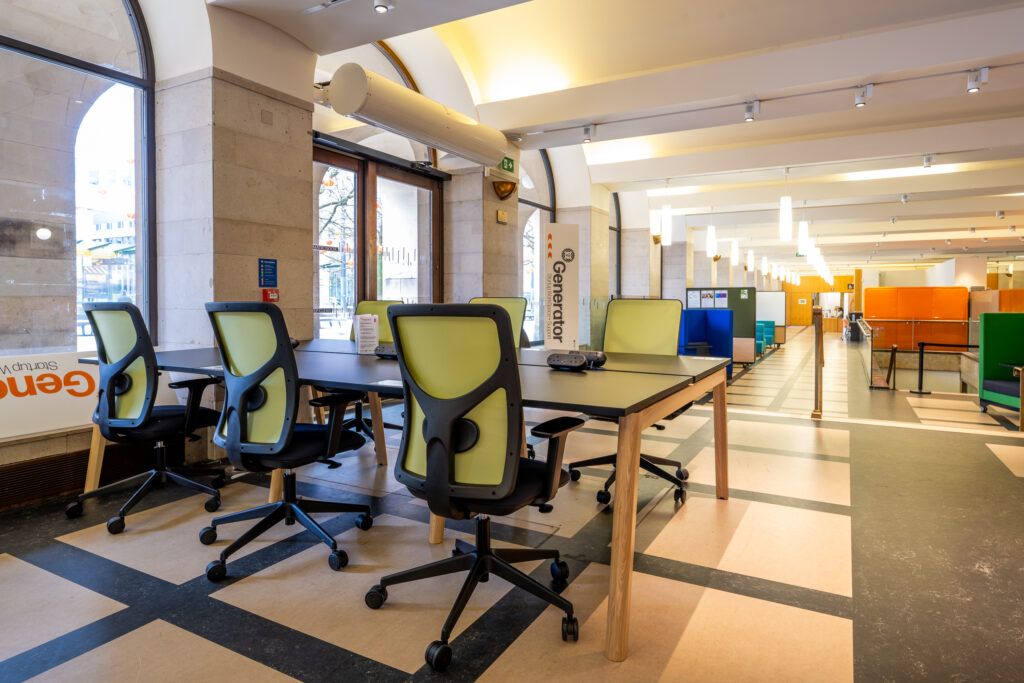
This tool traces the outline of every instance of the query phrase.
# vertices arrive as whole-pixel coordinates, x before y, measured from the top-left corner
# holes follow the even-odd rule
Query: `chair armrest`
[[[531,429],[531,436],[545,438],[549,441],[546,457],[546,473],[547,489],[541,497],[535,502],[544,503],[552,499],[556,494],[560,484],[565,443],[567,434],[585,425],[585,420],[576,417],[564,416],[547,421]]]
[[[531,435],[541,438],[551,439],[581,427],[586,423],[583,419],[569,416],[563,416],[546,421],[536,426],[531,429]]]
[[[222,383],[222,377],[201,377],[168,383],[169,388],[176,389],[187,389],[185,420],[184,430],[187,435],[191,435],[194,429],[194,423],[199,411],[201,401],[206,387]],[[190,437],[191,440],[199,437]]]

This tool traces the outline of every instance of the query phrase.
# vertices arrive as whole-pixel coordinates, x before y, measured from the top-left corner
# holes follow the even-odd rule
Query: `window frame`
[[[143,96],[139,115],[142,123],[141,144],[144,160],[139,196],[142,206],[137,208],[136,215],[144,217],[145,225],[141,231],[142,239],[141,249],[144,256],[140,263],[145,270],[142,276],[143,290],[137,293],[137,304],[143,316],[154,344],[159,343],[159,329],[157,291],[157,241],[156,180],[155,67],[152,45],[146,23],[138,0],[122,0],[134,34],[140,61],[140,76],[136,76],[17,39],[0,33],[0,48],[29,57],[133,87],[141,91]]]

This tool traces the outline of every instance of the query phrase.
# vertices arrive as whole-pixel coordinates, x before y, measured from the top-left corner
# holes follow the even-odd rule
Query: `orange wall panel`
[[[871,319],[931,320],[967,320],[969,292],[966,287],[881,287],[864,289],[864,309],[865,317]]]
[[[806,326],[812,324],[812,294],[826,292],[854,293],[846,286],[854,283],[854,276],[833,276],[834,285],[830,286],[825,280],[817,276],[808,276],[802,277],[800,286],[783,283],[783,289],[787,294],[787,325]],[[807,302],[802,305],[798,303],[801,298]]]
[[[999,312],[1024,312],[1024,289],[1005,289],[999,291]]]
[[[986,285],[987,289],[994,290],[999,289],[998,273],[988,273],[986,279]]]

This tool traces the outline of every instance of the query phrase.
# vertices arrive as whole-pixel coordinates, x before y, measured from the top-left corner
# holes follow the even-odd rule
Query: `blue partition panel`
[[[708,347],[707,355],[718,357],[732,358],[733,344],[733,311],[729,309],[688,309],[683,311],[682,323],[680,328],[679,347],[679,355],[698,355],[699,349],[692,346],[705,343]],[[732,363],[727,368],[728,375],[732,373]]]

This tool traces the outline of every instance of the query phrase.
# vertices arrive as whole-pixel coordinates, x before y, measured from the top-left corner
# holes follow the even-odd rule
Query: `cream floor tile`
[[[397,448],[388,447],[388,464],[382,467],[377,464],[372,444],[367,444],[358,451],[333,457],[336,462],[342,463],[340,467],[332,469],[325,464],[314,463],[297,470],[298,480],[325,485],[337,485],[341,488],[357,493],[381,496],[395,492],[404,492],[408,489],[394,478],[393,468],[398,452]]]
[[[733,382],[732,385],[752,387],[771,388],[777,389],[785,385],[786,382],[779,380],[773,380],[753,378],[742,378]]]
[[[922,425],[948,428],[956,430],[990,432],[994,434],[1005,433],[1010,432],[1007,428],[997,424],[979,424],[960,422],[949,422],[943,421],[921,420]]]
[[[772,388],[738,386],[734,384],[729,386],[727,392],[730,395],[734,394],[749,395],[756,395],[771,396],[773,397],[778,394],[778,389]]]
[[[818,501],[842,505],[850,505],[850,477],[849,464],[844,462],[824,461],[808,458],[750,452],[729,448],[729,478],[730,488]],[[714,449],[710,447],[702,450],[687,466],[690,473],[690,481],[713,486],[715,482]]]
[[[666,427],[666,429],[655,433],[665,436],[682,439],[688,439],[698,430],[708,423],[709,418],[684,413],[671,420],[663,420],[659,423]]]
[[[655,681],[665,672],[674,649],[685,631],[704,589],[693,585],[635,572],[632,576],[629,653],[628,660],[618,663],[609,662],[604,655],[608,584],[608,567],[591,563],[569,586],[563,595],[573,603],[575,614],[580,623],[580,642],[563,642],[560,637],[562,611],[549,607],[534,622],[484,673],[479,680],[484,683],[503,683],[508,681],[541,680],[593,682],[598,681]],[[529,675],[524,675],[524,662],[529,662]]]
[[[57,538],[58,540],[175,584],[180,584],[204,574],[206,565],[218,556],[221,550],[256,521],[241,522],[218,527],[219,540],[208,547],[199,543],[198,532],[216,516],[257,506],[267,503],[268,489],[243,483],[233,483],[221,489],[222,506],[215,514],[204,511],[205,495],[197,495],[127,516],[125,531],[115,536],[108,533],[104,523]],[[244,556],[277,541],[291,536],[302,530],[300,525],[287,526],[282,523],[277,525],[235,554],[232,559]],[[331,517],[316,515],[320,519]]]
[[[375,519],[373,529],[363,532],[352,528],[338,537],[339,544],[347,550],[351,563],[339,573],[329,570],[326,548],[320,544],[213,593],[213,597],[320,639],[410,673],[422,667],[425,646],[439,637],[442,625],[466,576],[462,573],[391,587],[387,603],[379,611],[366,608],[363,596],[383,575],[449,557],[454,537],[471,538],[448,530],[445,544],[427,544],[428,525],[383,514]],[[456,636],[513,587],[496,576],[477,588],[456,628]],[[528,574],[536,564],[518,565]]]
[[[563,463],[567,464],[586,459],[602,456],[617,452],[618,440],[617,434],[598,434],[580,431],[576,431],[568,438],[563,459]],[[643,453],[661,457],[667,457],[677,448],[678,444],[659,440],[641,439],[641,449]],[[617,432],[617,426],[613,423],[599,423],[593,421],[587,425],[601,425],[602,429],[606,425]],[[651,435],[664,435],[664,431],[656,431],[652,428],[644,433]]]
[[[730,393],[727,398],[727,403],[738,405],[748,405],[764,407],[770,405],[775,398],[771,396],[755,396],[739,394],[734,394]]]
[[[762,683],[778,681],[788,683],[793,681],[839,683],[853,680],[853,654],[852,621],[841,618],[739,595],[708,589],[704,593],[662,677],[661,681],[725,681],[740,683],[747,681]]]
[[[1024,446],[1014,446],[990,443],[986,445],[1015,476],[1020,477],[1024,477]]]
[[[846,516],[736,499],[725,501],[701,497],[690,497],[683,508],[668,520],[661,532],[643,552],[650,555],[847,596],[852,596],[851,537],[850,518]]]
[[[969,423],[985,425],[998,425],[998,421],[992,417],[978,410],[974,412],[959,410],[947,410],[927,408],[914,408],[914,412],[922,420]]]
[[[799,411],[810,410],[813,405],[813,399],[788,399],[783,403],[782,408],[785,411]],[[845,401],[841,402],[831,401],[823,401],[822,406],[823,411],[830,411],[836,413],[846,413],[848,410],[848,405]]]
[[[729,444],[773,448],[782,448],[799,452],[846,457],[850,457],[850,435],[847,430],[739,420],[730,420],[728,424]]]
[[[979,404],[974,400],[930,398],[907,395],[907,401],[912,407],[917,408],[955,410],[978,413],[980,410]]]
[[[0,662],[124,609],[124,605],[8,554],[0,554],[0,634]]]
[[[156,620],[75,658],[30,680],[37,681],[79,683],[83,681],[136,681],[176,683],[183,681],[217,681],[247,683],[280,682],[297,680],[162,620]]]

